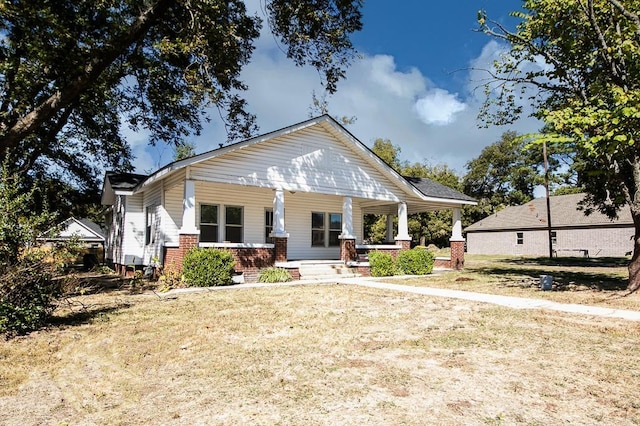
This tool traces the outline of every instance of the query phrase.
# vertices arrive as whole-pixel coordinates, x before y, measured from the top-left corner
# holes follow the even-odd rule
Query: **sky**
[[[356,117],[356,122],[346,127],[352,134],[370,148],[377,137],[387,139],[401,148],[400,159],[411,162],[424,162],[431,165],[445,164],[463,176],[466,163],[479,155],[484,147],[499,140],[502,133],[509,130],[525,133],[536,132],[542,126],[536,120],[526,117],[509,126],[482,128],[477,118],[478,111],[483,99],[482,79],[486,76],[476,69],[487,69],[505,47],[475,29],[478,9],[486,10],[490,18],[512,27],[516,21],[507,13],[518,8],[521,2],[510,0],[455,0],[451,1],[399,0],[393,2],[381,0],[364,0],[363,29],[351,38],[360,56],[347,71],[346,78],[339,83],[337,93],[327,98],[330,115]],[[250,112],[256,115],[260,133],[267,133],[308,119],[313,91],[322,94],[320,78],[316,70],[310,67],[297,67],[286,57],[269,32],[266,22],[250,64],[244,68],[241,77],[250,88],[244,94]],[[138,173],[149,173],[173,160],[172,147],[148,147],[146,134],[125,131],[136,157],[134,164]],[[226,133],[215,109],[201,136],[193,138],[197,154],[213,149],[226,142]],[[259,0],[247,0],[248,8],[264,18]]]

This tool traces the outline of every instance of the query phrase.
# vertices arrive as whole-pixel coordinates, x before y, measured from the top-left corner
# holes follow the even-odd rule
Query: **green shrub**
[[[432,252],[422,247],[416,247],[410,250],[401,251],[396,260],[396,265],[401,272],[408,275],[423,275],[431,273],[433,269],[435,255]]]
[[[389,254],[384,252],[378,251],[373,251],[368,253],[371,275],[374,277],[390,276],[397,275],[398,272],[394,258]]]
[[[274,267],[269,267],[262,270],[261,271],[258,278],[258,282],[263,283],[270,283],[287,282],[292,280],[292,276],[286,269]]]
[[[232,283],[232,275],[235,262],[231,252],[223,250],[200,248],[193,248],[187,252],[183,260],[183,275],[188,286],[201,287],[227,285]]]
[[[62,280],[54,280],[52,276],[53,269],[50,264],[44,262],[40,259],[32,259],[26,258],[14,264],[4,267],[0,279],[0,334],[7,336],[19,335],[38,329],[44,324],[55,308],[54,300],[61,294],[61,286]]]

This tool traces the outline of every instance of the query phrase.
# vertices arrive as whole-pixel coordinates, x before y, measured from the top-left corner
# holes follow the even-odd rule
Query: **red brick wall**
[[[248,282],[256,282],[261,269],[274,265],[274,249],[268,248],[230,248],[229,250],[232,254],[236,262],[235,269],[238,272],[243,272],[245,281]]]
[[[284,238],[274,237],[274,262],[287,262],[287,243],[288,239]]]
[[[345,262],[348,262],[357,260],[358,254],[356,250],[355,243],[355,239],[342,239],[340,246],[340,259]]]
[[[464,265],[464,251],[465,241],[450,241],[451,256],[450,254],[451,261],[450,268],[455,269],[463,269]]]

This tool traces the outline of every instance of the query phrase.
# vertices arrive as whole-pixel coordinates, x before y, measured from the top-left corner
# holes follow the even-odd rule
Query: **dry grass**
[[[75,298],[89,307],[86,311],[65,310],[50,329],[0,344],[0,423],[9,425],[150,424],[279,424],[283,425],[346,424],[611,424],[640,424],[640,358],[637,354],[640,325],[634,322],[537,311],[521,311],[462,301],[400,294],[360,287],[330,285],[217,291],[179,296],[164,301],[149,293],[131,295],[118,291]]]
[[[390,278],[385,281],[410,285],[454,289],[493,294],[545,299],[563,303],[574,303],[622,309],[640,310],[640,294],[629,294],[626,290],[628,273],[625,259],[605,259],[561,258],[550,260],[546,258],[508,257],[471,255],[466,255],[464,270],[408,279]],[[539,278],[542,274],[552,275],[554,280],[553,291],[540,291]]]

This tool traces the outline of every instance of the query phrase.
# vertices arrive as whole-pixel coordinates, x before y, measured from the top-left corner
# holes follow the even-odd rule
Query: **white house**
[[[103,186],[102,203],[111,206],[106,258],[120,268],[130,265],[147,265],[153,261],[180,266],[184,252],[195,246],[225,248],[233,252],[239,269],[251,281],[262,267],[293,260],[339,260],[346,263],[356,259],[357,253],[373,249],[396,251],[409,248],[411,237],[408,233],[407,214],[448,208],[454,211],[451,263],[455,267],[462,267],[464,246],[459,209],[466,204],[476,204],[470,197],[426,179],[407,180],[398,174],[331,117],[325,115],[266,134],[169,164],[148,176],[107,172]],[[398,215],[398,228],[396,232],[390,227],[388,233],[389,244],[374,247],[363,245],[363,216],[368,213]]]

